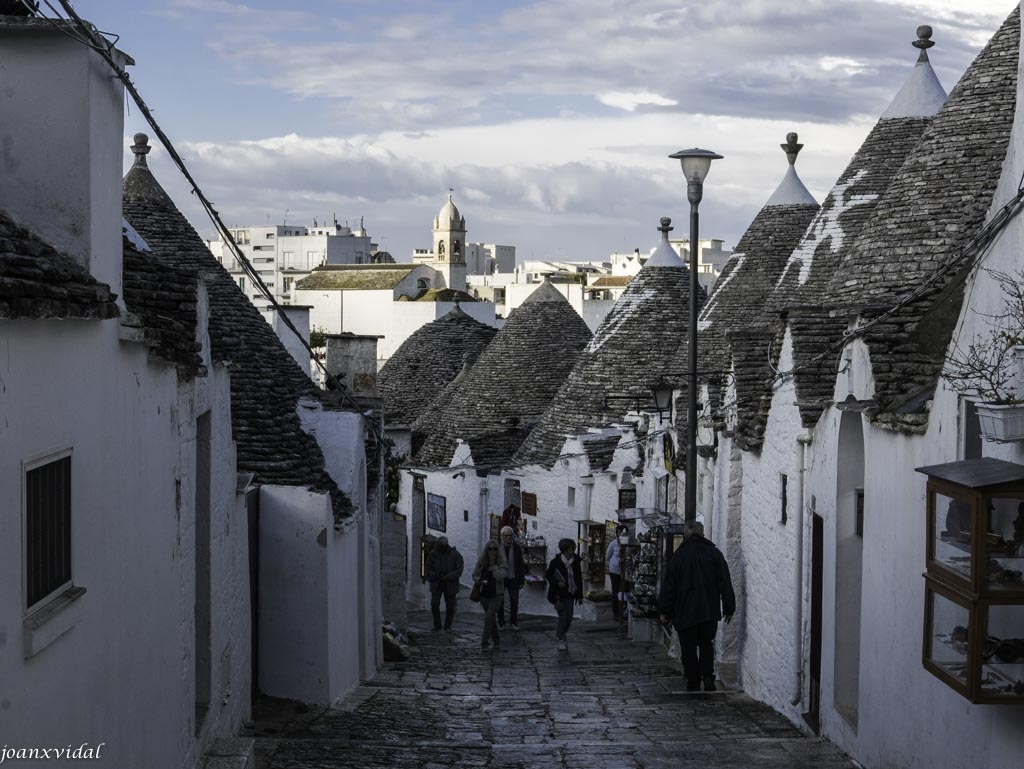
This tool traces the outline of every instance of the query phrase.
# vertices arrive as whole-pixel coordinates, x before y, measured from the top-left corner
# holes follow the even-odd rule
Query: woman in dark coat
[[[549,586],[547,595],[549,602],[555,605],[558,616],[556,628],[556,647],[560,650],[567,650],[566,636],[573,618],[574,604],[582,604],[583,594],[583,583],[580,558],[576,554],[576,544],[574,540],[566,538],[560,540],[558,544],[559,554],[552,559],[547,568],[546,576]]]
[[[481,643],[481,648],[487,650],[492,642],[495,648],[501,644],[497,621],[497,616],[503,605],[504,597],[504,583],[507,573],[507,562],[500,550],[497,542],[489,542],[481,553],[473,572],[473,580],[481,584],[480,604],[484,611],[484,625]]]

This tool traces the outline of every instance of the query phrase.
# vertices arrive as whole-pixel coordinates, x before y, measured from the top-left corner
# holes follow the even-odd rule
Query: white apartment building
[[[728,261],[733,256],[733,251],[723,249],[724,241],[719,239],[699,240],[698,269],[698,278],[701,284],[709,293]],[[689,239],[676,239],[670,241],[670,246],[689,264]]]
[[[239,247],[279,303],[285,305],[292,304],[292,295],[296,282],[309,275],[313,269],[322,265],[359,264],[371,264],[378,258],[377,247],[362,225],[357,228],[341,225],[335,220],[330,225],[314,223],[312,227],[293,225],[275,225],[232,228],[231,233]],[[235,278],[243,292],[261,312],[269,312],[270,304],[243,270],[226,243],[219,239],[208,242],[211,252]],[[393,261],[388,256],[384,261]]]

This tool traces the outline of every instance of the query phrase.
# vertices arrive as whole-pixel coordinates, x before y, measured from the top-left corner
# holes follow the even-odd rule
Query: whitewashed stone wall
[[[779,707],[790,700],[793,674],[793,623],[795,615],[796,509],[799,477],[800,447],[796,440],[801,430],[792,384],[786,381],[774,393],[764,444],[759,454],[744,452],[742,463],[742,548],[743,626],[746,632],[740,666],[744,688],[753,696]],[[786,371],[792,364],[792,344],[788,334],[782,346],[779,367]],[[788,523],[782,524],[781,474],[788,477]]]
[[[250,710],[249,598],[247,517],[236,491],[235,447],[231,439],[228,371],[209,363],[205,291],[199,297],[199,336],[209,376],[180,384],[175,366],[153,360],[145,346],[119,341],[119,321],[3,321],[0,334],[0,529],[12,535],[0,537],[0,720],[10,745],[33,746],[105,743],[101,758],[111,766],[149,766],[164,769],[193,766],[213,738],[237,734]],[[41,22],[8,25],[0,20],[4,64],[3,113],[20,117],[5,123],[5,153],[17,160],[0,179],[0,206],[48,241],[74,255],[99,280],[121,294],[121,172],[123,92],[97,55]],[[72,585],[86,590],[77,600],[28,613],[24,594],[24,465],[59,451],[71,451]],[[210,708],[198,737],[195,730],[196,418],[210,414]]]
[[[234,447],[230,437],[227,372],[219,367],[179,393],[175,368],[151,362],[144,347],[117,344],[117,321],[102,322],[9,322],[0,341],[0,378],[5,384],[0,400],[0,509],[7,511],[6,529],[21,530],[23,462],[58,449],[72,449],[72,581],[87,593],[42,626],[40,637],[59,635],[27,659],[23,622],[23,544],[20,536],[6,537],[0,545],[0,673],[7,693],[0,696],[5,727],[27,745],[107,742],[104,755],[114,765],[134,765],[144,757],[156,768],[186,765],[214,737],[236,734],[249,713],[249,609],[246,517],[235,491]],[[211,412],[211,584],[213,599],[211,637],[211,709],[198,741],[194,732],[195,415]],[[100,365],[104,374],[69,381],[66,371],[93,372]]]

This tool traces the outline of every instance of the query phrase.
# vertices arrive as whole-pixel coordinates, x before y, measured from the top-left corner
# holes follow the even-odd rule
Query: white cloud
[[[429,242],[430,226],[451,185],[469,226],[471,239],[516,244],[521,255],[599,258],[612,251],[647,250],[657,242],[656,225],[663,214],[685,223],[685,193],[678,165],[666,156],[681,147],[704,146],[726,156],[712,167],[702,206],[702,232],[733,244],[785,173],[785,158],[777,146],[794,129],[805,146],[797,170],[820,201],[910,71],[918,52],[909,45],[920,22],[935,26],[932,60],[947,90],[1013,6],[1013,0],[978,0],[967,7],[957,0],[802,0],[723,0],[699,5],[657,0],[545,0],[457,5],[443,0],[349,1],[308,10],[210,0],[138,1],[171,12],[162,23],[139,26],[158,46],[180,35],[207,75],[182,90],[174,59],[160,59],[168,86],[144,93],[230,225],[278,220],[287,207],[290,222],[334,215],[351,221],[364,214],[369,231],[400,259]],[[192,197],[153,152],[155,170],[186,214],[196,216]],[[125,34],[124,50],[147,52],[145,40]],[[135,73],[145,82],[155,69],[141,57]],[[117,14],[100,26],[120,31],[121,8],[111,3]],[[132,114],[126,134],[145,129]]]
[[[638,107],[647,105],[662,106],[674,106],[679,103],[675,100],[666,98],[647,91],[637,92],[610,92],[598,95],[597,99],[603,104],[630,112],[635,111]]]

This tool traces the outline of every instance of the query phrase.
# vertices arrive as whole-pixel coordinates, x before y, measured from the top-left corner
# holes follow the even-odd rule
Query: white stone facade
[[[242,495],[238,495],[227,368],[210,362],[205,292],[199,291],[197,333],[208,376],[181,381],[174,366],[155,360],[144,345],[122,340],[120,320],[0,320],[0,506],[7,536],[0,538],[0,677],[5,683],[0,705],[7,743],[26,747],[105,742],[101,758],[115,766],[192,767],[213,739],[237,734],[250,712],[248,529]],[[73,254],[99,279],[121,292],[121,215],[120,190],[123,92],[99,57],[43,23],[9,26],[0,19],[0,36],[5,53],[3,111],[24,118],[6,122],[7,151],[20,162],[0,183],[0,207],[14,212],[19,222]],[[26,469],[59,456],[70,456],[71,580],[38,604],[26,605]],[[55,97],[37,100],[39,87]],[[206,531],[197,547],[198,526]]]

